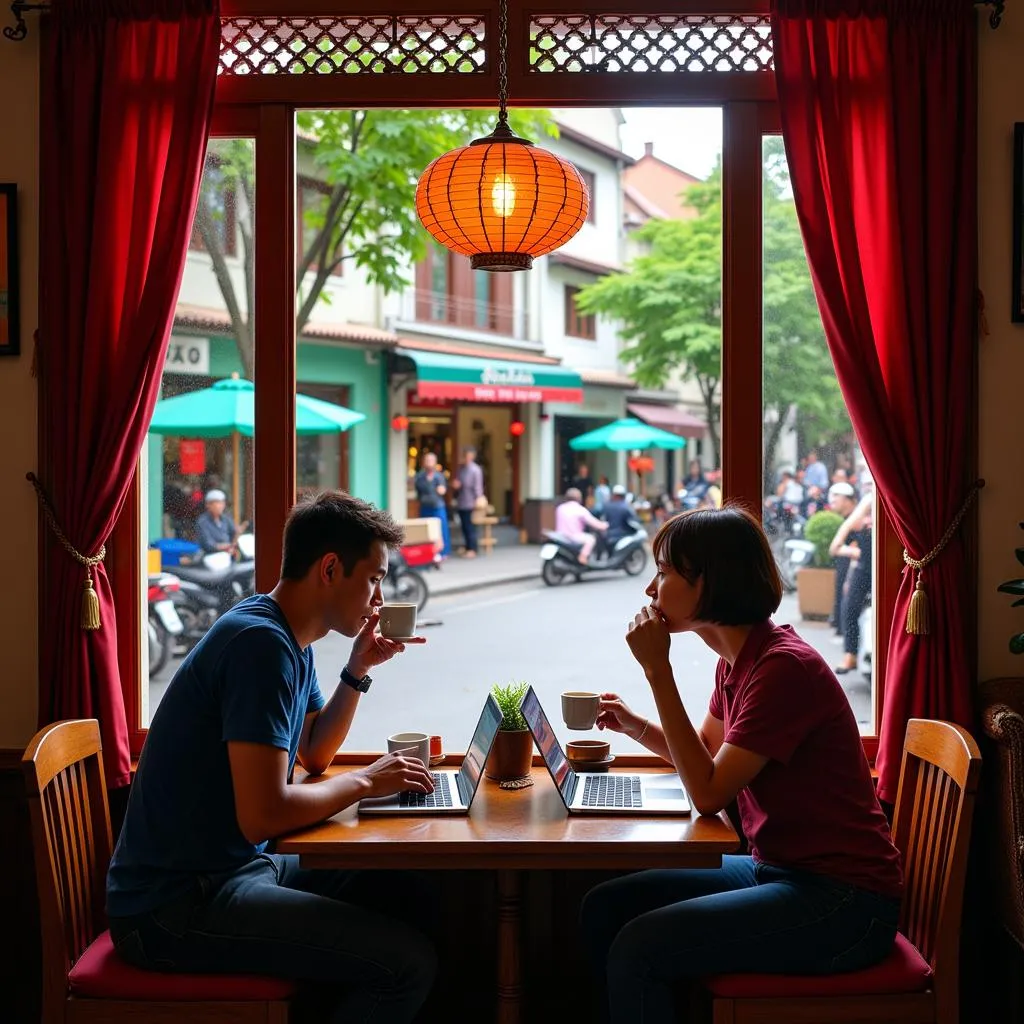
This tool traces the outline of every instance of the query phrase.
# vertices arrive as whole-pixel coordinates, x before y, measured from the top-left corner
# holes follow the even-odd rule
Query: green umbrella
[[[210,387],[157,402],[149,429],[150,433],[195,438],[211,438],[232,437],[234,474],[233,513],[238,516],[238,439],[240,435],[252,437],[255,431],[254,384],[250,381],[234,377],[217,381]],[[366,419],[365,414],[301,394],[296,394],[296,433],[302,435],[312,434],[339,433]]]
[[[682,448],[686,445],[686,439],[675,434],[650,426],[635,418],[623,418],[572,439],[568,443],[574,451],[606,449],[617,451],[652,448],[675,450]]]

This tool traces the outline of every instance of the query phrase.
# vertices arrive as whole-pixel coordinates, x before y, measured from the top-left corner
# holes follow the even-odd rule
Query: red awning
[[[703,437],[707,429],[706,423],[696,416],[674,407],[635,403],[627,403],[627,409],[630,414],[648,424],[684,437],[695,438]]]

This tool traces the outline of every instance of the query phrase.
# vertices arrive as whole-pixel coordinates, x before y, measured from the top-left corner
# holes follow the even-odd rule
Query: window
[[[415,306],[417,319],[435,323],[446,323],[461,327],[511,335],[513,328],[513,275],[471,270],[468,258],[449,252],[436,243],[431,242],[425,259],[417,265]]]
[[[577,168],[587,187],[590,198],[590,203],[586,220],[590,224],[596,224],[596,176],[594,172],[588,171],[578,167]]]
[[[596,340],[596,318],[594,314],[584,315],[577,310],[576,297],[581,289],[576,286],[566,285],[564,290],[565,300],[565,322],[564,331],[567,336],[589,340]]]

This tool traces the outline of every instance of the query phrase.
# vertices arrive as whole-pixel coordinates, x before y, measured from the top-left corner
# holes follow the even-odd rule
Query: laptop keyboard
[[[585,777],[582,805],[588,807],[634,808],[642,806],[641,781],[640,776],[610,775],[589,775]]]
[[[429,794],[417,791],[404,791],[399,794],[399,806],[404,808],[427,807],[453,807],[450,785],[450,774],[432,773],[434,791]]]

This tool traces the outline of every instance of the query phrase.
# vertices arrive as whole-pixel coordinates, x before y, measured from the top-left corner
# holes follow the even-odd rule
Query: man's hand
[[[400,751],[386,754],[366,767],[359,769],[354,773],[362,776],[369,786],[369,796],[376,797],[389,796],[402,791],[410,790],[429,793],[434,789],[431,772],[415,757],[405,756],[406,752]]]
[[[368,673],[372,668],[385,662],[404,651],[407,644],[425,644],[426,638],[416,637],[404,642],[393,641],[381,635],[379,631],[379,611],[374,610],[356,636],[348,663],[349,672],[360,678]]]
[[[626,640],[635,660],[640,664],[649,680],[654,673],[669,666],[670,634],[663,620],[650,606],[644,606],[635,616],[627,631]]]

